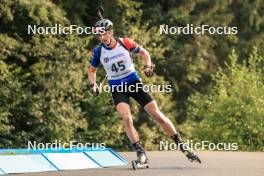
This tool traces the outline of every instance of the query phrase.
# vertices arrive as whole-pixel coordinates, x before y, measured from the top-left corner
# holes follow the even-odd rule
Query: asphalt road
[[[131,162],[127,166],[107,168],[93,169],[89,169],[72,171],[50,172],[30,174],[15,174],[15,176],[83,176],[264,176],[264,152],[197,152],[202,160],[202,164],[195,163],[191,163],[186,159],[184,155],[177,151],[159,152],[149,152],[147,153],[151,163],[149,169],[141,169],[136,171],[132,170],[131,161],[133,159],[135,159],[135,153],[131,152],[119,153]]]

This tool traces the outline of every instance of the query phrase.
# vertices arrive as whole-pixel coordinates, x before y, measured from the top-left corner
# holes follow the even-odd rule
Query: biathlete
[[[135,69],[130,53],[137,53],[144,59],[144,72],[147,77],[153,76],[153,66],[149,52],[129,38],[118,38],[114,36],[113,23],[107,19],[103,19],[95,23],[95,27],[105,27],[105,33],[98,36],[101,42],[101,43],[98,47],[94,48],[89,67],[88,68],[88,79],[94,96],[98,96],[99,92],[98,86],[96,82],[96,72],[98,67],[101,63],[105,69],[111,90],[112,97],[117,111],[121,117],[127,135],[137,155],[137,160],[133,162],[133,168],[136,169],[137,167],[144,166],[148,167],[148,159],[145,151],[143,147],[140,143],[140,140],[137,132],[133,124],[130,107],[129,98],[132,97],[140,104],[155,121],[159,123],[167,134],[171,137],[181,150],[191,162],[194,161],[201,162],[198,156],[183,143],[179,133],[176,131],[174,126],[170,120],[160,111],[156,102],[151,95],[143,90],[143,84]],[[126,86],[126,91],[118,91],[117,86],[118,85]]]

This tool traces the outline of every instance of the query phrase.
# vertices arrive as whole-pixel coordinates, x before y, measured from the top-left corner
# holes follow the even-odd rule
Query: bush
[[[230,57],[231,64],[227,64],[227,68],[224,70],[220,69],[213,77],[215,84],[210,88],[209,92],[205,95],[197,93],[190,97],[189,101],[188,114],[191,120],[189,122],[192,126],[191,134],[193,139],[197,141],[200,140],[207,140],[215,143],[222,142],[227,142],[238,143],[239,150],[264,150],[264,89],[263,69],[264,57],[257,55],[257,50],[255,47],[248,60],[248,63],[239,64],[236,53],[233,51]]]

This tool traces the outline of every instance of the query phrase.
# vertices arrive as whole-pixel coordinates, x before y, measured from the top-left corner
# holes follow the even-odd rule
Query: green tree
[[[189,100],[190,104],[188,110],[188,115],[191,119],[189,122],[193,128],[189,134],[197,141],[206,140],[216,143],[223,142],[238,143],[239,150],[264,150],[263,146],[264,142],[263,138],[264,132],[264,83],[263,76],[264,72],[263,67],[264,60],[263,56],[257,54],[257,50],[255,48],[250,55],[248,63],[238,64],[237,62],[238,58],[234,50],[230,56],[230,64],[228,64],[227,69],[220,69],[213,77],[215,83],[210,89],[209,94],[203,94],[197,93],[191,96]]]
[[[121,121],[114,109],[110,94],[105,92],[96,98],[89,94],[86,71],[91,54],[87,51],[96,46],[97,41],[91,36],[75,35],[66,36],[62,35],[27,35],[27,25],[50,26],[57,24],[64,26],[77,23],[82,26],[92,26],[97,19],[89,17],[96,15],[92,1],[80,2],[80,6],[72,5],[74,1],[53,1],[42,1],[14,0],[12,1],[3,1],[0,7],[1,17],[0,40],[2,48],[0,49],[1,63],[1,70],[4,74],[1,87],[1,126],[4,131],[1,135],[2,147],[25,147],[28,140],[35,140],[39,142],[50,142],[56,140],[66,141],[74,139],[83,142],[105,142],[109,146],[122,149],[128,149],[130,144],[124,132]],[[156,35],[157,28],[150,29],[148,25],[140,25],[141,13],[138,9],[142,3],[117,1],[114,3],[109,3],[105,10],[110,9],[115,12],[106,14],[114,21],[116,27],[115,31],[118,36],[128,36],[145,46],[150,50],[154,58],[162,58],[164,50],[159,44],[161,39]],[[149,120],[141,107],[135,106],[133,111],[138,128],[143,132],[158,129],[156,124]],[[169,94],[154,95],[161,104],[161,109],[169,114],[171,105],[163,103],[171,98]],[[157,135],[145,133],[141,137],[148,140],[148,147],[152,148],[152,141],[161,137],[163,133],[159,130]],[[162,77],[155,76],[152,80],[145,79],[149,84],[158,83],[166,83]],[[142,71],[142,59],[135,58],[137,67]],[[98,74],[98,81],[102,80],[105,74],[101,67]],[[73,9],[82,7],[77,11]]]
[[[84,92],[83,88],[84,68],[86,61],[86,56],[84,50],[85,45],[89,42],[89,37],[81,38],[76,36],[44,35],[31,35],[27,34],[27,25],[51,26],[58,23],[64,25],[71,24],[64,16],[66,14],[54,4],[48,1],[41,1],[15,0],[13,1],[4,1],[1,3],[0,14],[1,27],[0,42],[2,46],[0,50],[1,72],[1,109],[1,122],[3,122],[5,132],[1,133],[1,141],[6,141],[1,143],[1,147],[23,147],[27,146],[27,141],[31,140],[35,140],[39,142],[50,142],[56,140],[60,140],[65,141],[73,138],[77,130],[86,128],[87,124],[81,113],[80,104]]]
[[[187,100],[190,95],[195,92],[199,92],[206,93],[211,80],[211,74],[215,73],[219,66],[223,67],[231,48],[235,48],[240,59],[239,62],[247,57],[253,46],[257,46],[259,48],[263,48],[264,40],[263,31],[264,27],[263,12],[264,2],[259,0],[249,1],[238,0],[234,1],[225,0],[221,1],[199,0],[193,0],[179,1],[175,0],[167,1],[156,1],[144,0],[142,6],[142,23],[148,22],[152,26],[166,25],[171,26],[185,26],[190,23],[197,27],[206,24],[213,26],[236,26],[238,29],[238,35],[212,35],[208,34],[202,35],[164,35],[162,43],[166,50],[164,55],[165,61],[159,62],[158,73],[173,85],[174,91],[174,102],[175,106],[172,111],[177,117],[178,122],[183,123],[187,118],[186,112]],[[259,51],[261,55],[264,51]]]

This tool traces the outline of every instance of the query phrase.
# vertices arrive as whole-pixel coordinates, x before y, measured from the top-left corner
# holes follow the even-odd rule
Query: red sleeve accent
[[[131,51],[135,49],[135,47],[136,49],[138,45],[136,44],[137,43],[132,40],[128,38],[123,38],[123,44]]]

